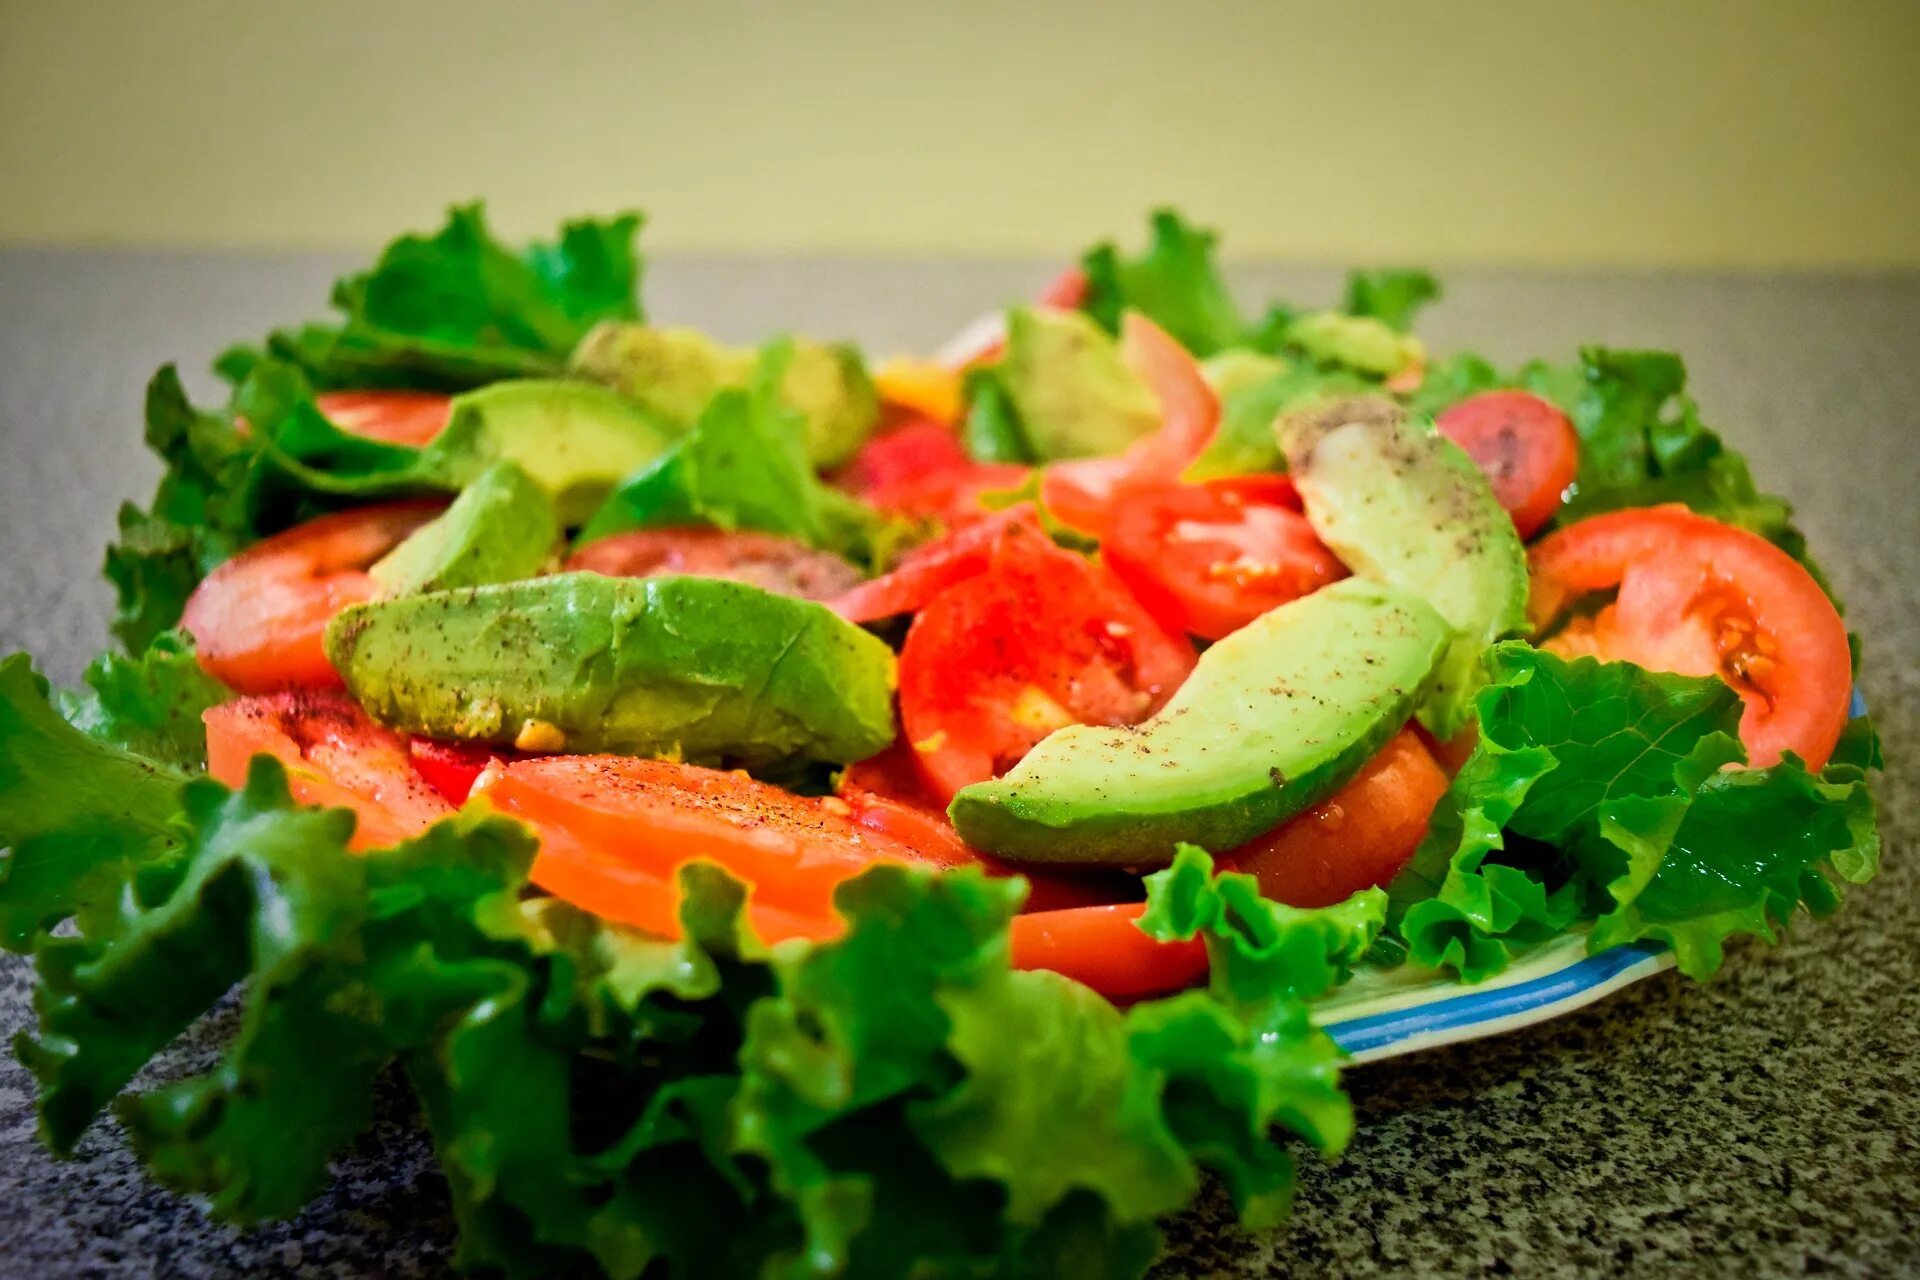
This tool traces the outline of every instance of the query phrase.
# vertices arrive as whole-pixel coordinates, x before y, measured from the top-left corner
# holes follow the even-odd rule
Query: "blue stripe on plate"
[[[1562,1002],[1610,980],[1659,954],[1664,948],[1658,944],[1636,943],[1615,947],[1540,978],[1492,990],[1472,992],[1433,1003],[1333,1023],[1322,1028],[1348,1053],[1357,1054],[1384,1047],[1415,1036],[1472,1026]]]

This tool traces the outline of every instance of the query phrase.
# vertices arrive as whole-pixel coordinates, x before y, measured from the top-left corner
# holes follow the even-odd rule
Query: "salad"
[[[932,357],[870,362],[851,346],[794,336],[743,349],[644,315],[637,215],[568,223],[553,242],[504,246],[472,205],[335,285],[334,316],[223,353],[224,405],[194,405],[171,367],[148,386],[145,438],[166,465],[151,504],[123,507],[105,570],[119,597],[115,639],[73,690],[51,688],[23,654],[0,659],[0,941],[34,960],[38,1022],[14,1047],[37,1080],[43,1139],[63,1154],[109,1105],[153,1177],[236,1223],[290,1215],[328,1182],[329,1160],[369,1122],[375,1082],[402,1073],[450,1186],[462,1269],[524,1277],[583,1267],[613,1276],[1137,1276],[1156,1254],[1157,1224],[1217,1178],[1252,1229],[1285,1217],[1299,1148],[1338,1153],[1354,1123],[1315,1004],[1361,970],[1401,968],[1474,984],[1549,942],[1660,943],[1690,978],[1710,978],[1733,937],[1767,940],[1876,873],[1875,735],[1851,702],[1859,648],[1784,502],[1702,420],[1676,355],[1596,348],[1514,369],[1428,351],[1410,327],[1439,286],[1422,271],[1355,272],[1338,307],[1241,310],[1215,266],[1215,237],[1162,210],[1138,252],[1103,243],[1046,289]],[[185,1078],[130,1088],[150,1059],[237,987],[237,1028],[218,1062]]]

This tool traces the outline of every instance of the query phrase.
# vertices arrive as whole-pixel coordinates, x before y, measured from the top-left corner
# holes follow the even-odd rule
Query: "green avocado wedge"
[[[884,643],[816,603],[772,594],[744,583],[692,577],[626,579],[570,572],[530,581],[424,594],[354,606],[339,614],[327,632],[327,652],[355,697],[376,720],[410,733],[580,753],[611,752],[747,765],[794,759],[849,762],[880,752],[893,738],[894,656]]]
[[[532,578],[554,560],[561,531],[550,499],[517,464],[503,460],[480,474],[443,513],[413,533],[367,571],[386,597]]]
[[[1184,841],[1215,852],[1230,849],[1312,805],[1339,787],[1407,721],[1452,633],[1444,621],[1419,598],[1366,580],[1348,579],[1281,606],[1210,647],[1172,699],[1152,719],[1133,727],[1070,726],[1048,735],[1005,777],[961,789],[948,813],[967,843],[1015,861],[1137,867],[1165,865]]]
[[[1482,472],[1463,450],[1384,396],[1363,396],[1315,403],[1281,416],[1274,430],[1314,531],[1354,573],[1422,597],[1456,633],[1429,693],[1417,711],[1422,724],[1440,739],[1452,739],[1473,717],[1472,697],[1485,682],[1481,656],[1494,641],[1525,631],[1529,576],[1524,546]]]
[[[593,513],[622,479],[662,454],[682,433],[680,428],[614,391],[588,382],[532,379],[497,383],[455,398],[447,427],[425,448],[420,460],[426,472],[462,488],[502,459],[517,464],[550,499],[563,526],[578,525]]]

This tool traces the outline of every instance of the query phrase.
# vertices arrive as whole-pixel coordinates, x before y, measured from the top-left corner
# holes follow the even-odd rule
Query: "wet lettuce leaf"
[[[344,317],[340,322],[276,331],[259,346],[232,348],[215,367],[235,384],[244,380],[263,357],[296,364],[322,389],[400,387],[458,391],[503,378],[561,376],[574,345],[599,321],[643,319],[638,297],[643,261],[634,244],[643,216],[633,212],[606,219],[566,222],[553,242],[534,242],[517,251],[499,241],[488,227],[482,202],[450,208],[445,226],[432,236],[407,234],[389,244],[371,269],[338,280],[331,301]]]
[[[1737,736],[1742,702],[1725,683],[1586,659],[1564,660],[1516,641],[1489,650],[1490,685],[1479,694],[1480,742],[1437,809],[1428,838],[1390,889],[1393,922],[1413,959],[1477,981],[1505,968],[1515,949],[1591,921],[1595,948],[1646,938],[1671,944],[1683,973],[1703,979],[1719,968],[1725,938],[1741,933],[1772,942],[1798,908],[1825,915],[1838,901],[1837,879],[1866,882],[1877,870],[1879,842],[1865,773],[1875,760],[1870,725],[1854,728],[1844,750],[1817,775],[1792,756],[1765,770],[1725,770],[1745,757]]]

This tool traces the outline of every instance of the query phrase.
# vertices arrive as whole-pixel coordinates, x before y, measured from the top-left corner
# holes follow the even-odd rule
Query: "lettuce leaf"
[[[192,588],[214,567],[263,536],[324,513],[379,498],[448,491],[455,488],[423,462],[420,450],[364,439],[333,427],[314,405],[311,385],[299,370],[278,360],[256,361],[222,413],[198,409],[189,400],[173,365],[162,368],[148,385],[145,405],[146,441],[166,468],[146,510],[125,504],[119,514],[120,537],[106,552],[105,573],[116,589],[118,608],[114,631],[131,653],[140,654],[157,636],[175,626]]]
[[[485,220],[482,202],[450,208],[445,226],[433,236],[405,235],[389,244],[371,269],[338,280],[331,300],[345,320],[274,332],[261,347],[237,347],[222,355],[215,368],[236,384],[246,378],[261,359],[270,357],[295,364],[322,388],[414,387],[458,391],[508,377],[560,377],[573,346],[600,320],[641,320],[638,292],[643,261],[633,244],[643,218],[637,213],[565,223],[554,243],[535,242],[516,252],[495,239]]]
[[[770,343],[759,359],[749,388],[717,391],[691,430],[655,461],[623,482],[589,520],[577,538],[580,545],[632,529],[700,524],[727,530],[750,530],[789,536],[877,568],[888,560],[900,540],[912,535],[912,522],[895,521],[821,482],[807,457],[803,418],[781,400],[781,382],[792,348],[790,339]]]
[[[109,652],[99,655],[82,676],[86,691],[61,693],[59,708],[69,722],[90,736],[156,762],[191,771],[205,767],[206,743],[202,712],[234,696],[226,686],[202,670],[194,655],[191,637],[177,630],[160,634],[139,658]]]
[[[1411,330],[1414,318],[1422,308],[1442,298],[1442,288],[1434,276],[1422,269],[1383,269],[1379,270],[1357,270],[1350,273],[1347,281],[1343,309],[1351,315],[1375,318],[1391,328],[1404,333]]]
[[[1866,772],[1875,757],[1871,748],[1852,746],[1817,776],[1791,756],[1769,769],[1728,771],[1722,767],[1745,759],[1737,736],[1742,702],[1722,681],[1646,671],[1630,664],[1561,659],[1515,641],[1489,650],[1490,686],[1479,695],[1480,742],[1442,800],[1425,843],[1390,888],[1393,921],[1413,959],[1479,980],[1503,969],[1516,948],[1555,935],[1577,921],[1592,921],[1594,947],[1648,938],[1670,943],[1683,973],[1703,979],[1719,968],[1724,938],[1745,933],[1771,942],[1799,906],[1823,915],[1838,902],[1834,877],[1861,882],[1875,874],[1879,848]]]
[[[1152,319],[1197,357],[1204,358],[1229,347],[1249,345],[1250,330],[1231,295],[1215,261],[1216,234],[1185,223],[1176,211],[1162,207],[1151,214],[1148,246],[1138,257],[1124,257],[1111,241],[1096,246],[1083,256],[1082,265],[1090,286],[1081,307],[1111,332],[1118,333],[1122,311],[1136,309]]]

